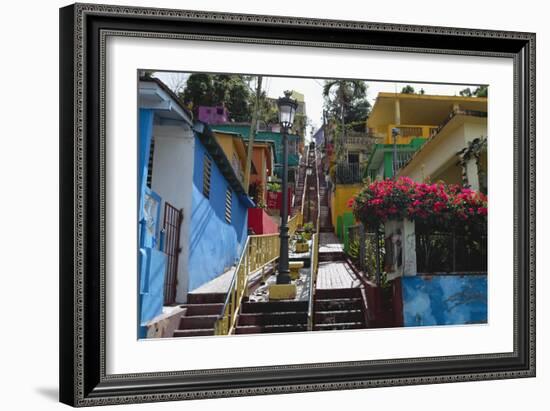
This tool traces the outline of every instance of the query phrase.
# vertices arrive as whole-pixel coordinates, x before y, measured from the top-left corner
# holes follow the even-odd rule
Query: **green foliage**
[[[408,86],[403,87],[401,91],[402,94],[415,94],[415,89],[410,85],[406,85]]]
[[[259,181],[255,181],[249,185],[249,196],[253,199],[256,204],[258,208],[264,208],[265,206],[262,195],[263,193],[263,186]]]
[[[470,88],[466,88],[460,91],[459,94],[464,97],[487,97],[488,95],[488,87],[486,86],[478,86],[473,92]]]
[[[267,185],[267,190],[273,192],[281,192],[281,184],[274,182],[268,182]]]
[[[303,229],[304,231],[309,233],[313,232],[314,228],[314,226],[312,222],[308,222],[303,225]]]
[[[326,80],[323,89],[323,95],[325,100],[324,105],[330,116],[339,120],[339,127],[343,116],[344,124],[355,123],[354,131],[364,131],[366,126],[366,120],[370,111],[371,106],[366,97],[367,87],[365,81],[355,80]]]
[[[472,97],[472,90],[469,88],[465,88],[459,92],[460,96],[467,97]]]
[[[153,78],[155,71],[149,70],[141,70],[140,73],[140,77],[144,79],[149,79]]]
[[[480,86],[476,88],[476,90],[472,93],[477,97],[488,97],[488,86]]]
[[[183,93],[179,93],[185,104],[190,105],[195,115],[198,113],[198,106],[211,106],[224,105],[229,111],[231,118],[237,122],[241,122],[250,121],[252,104],[251,103],[252,99],[250,90],[246,81],[247,77],[240,75],[228,75],[222,74],[216,75],[200,73],[195,73],[190,75]]]
[[[359,250],[360,245],[358,240],[353,240],[348,242],[348,249],[347,253],[351,259],[356,260],[358,260],[360,255]]]
[[[307,243],[308,239],[305,232],[298,232],[295,234],[296,238],[296,243],[298,243],[302,244]]]

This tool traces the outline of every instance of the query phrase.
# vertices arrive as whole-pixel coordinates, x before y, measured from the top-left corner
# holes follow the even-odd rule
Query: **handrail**
[[[279,234],[266,234],[262,235],[252,235],[248,237],[238,262],[229,287],[222,311],[215,324],[215,335],[225,335],[232,334],[235,328],[243,297],[247,291],[249,275],[261,269],[279,258]]]
[[[319,170],[317,162],[317,152],[315,149],[314,154],[315,174],[316,178],[317,198],[317,214],[316,229],[316,233],[320,233],[320,219],[321,211],[320,192],[319,173],[318,175]]]
[[[303,221],[303,215],[300,211],[299,213],[295,214],[292,218],[288,220],[288,224],[287,222],[289,236],[292,236],[296,231],[298,227],[298,226],[302,225]]]
[[[312,331],[314,327],[314,310],[315,290],[318,270],[319,240],[319,233],[315,232],[312,237],[312,245],[310,253],[310,273],[309,290],[308,313],[308,331]]]
[[[304,214],[304,210],[306,193],[307,173],[307,169],[309,161],[309,154],[310,148],[308,144],[306,154],[305,170],[304,173],[304,182],[302,192],[301,207],[300,212],[303,217]]]
[[[317,159],[317,151],[314,151],[314,158],[317,193],[317,209],[316,230],[312,237],[312,245],[310,255],[309,301],[308,302],[308,330],[312,331],[314,327],[314,312],[315,292],[318,269],[319,255],[320,220],[321,211],[320,210],[321,206],[320,199],[320,189]]]

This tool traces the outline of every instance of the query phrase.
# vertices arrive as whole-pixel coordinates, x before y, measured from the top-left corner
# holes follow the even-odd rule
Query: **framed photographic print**
[[[535,34],[527,33],[81,4],[60,9],[60,148],[61,152],[60,401],[79,406],[528,377],[535,376]]]

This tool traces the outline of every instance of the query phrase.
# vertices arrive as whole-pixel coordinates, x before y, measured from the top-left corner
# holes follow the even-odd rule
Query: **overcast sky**
[[[283,96],[285,90],[294,90],[303,94],[306,102],[306,113],[312,125],[307,131],[306,136],[309,137],[312,130],[316,130],[321,126],[322,122],[323,98],[322,94],[324,79],[314,79],[283,77],[264,77],[262,87],[266,92],[269,97],[277,98]],[[373,104],[379,92],[400,92],[402,88],[410,83],[418,93],[419,89],[424,89],[425,94],[444,95],[458,95],[460,90],[469,87],[474,90],[478,85],[460,85],[438,84],[420,83],[375,81],[365,80],[368,87],[367,92],[367,98]],[[166,83],[169,87],[173,87],[175,83],[183,81],[190,75],[183,73],[178,73],[156,72],[154,75]]]

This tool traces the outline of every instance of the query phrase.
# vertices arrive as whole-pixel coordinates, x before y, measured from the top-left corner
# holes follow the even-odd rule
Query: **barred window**
[[[154,135],[151,140],[149,157],[148,160],[147,176],[146,183],[147,187],[151,189],[152,187],[153,166],[154,150],[155,146],[155,142]]]
[[[225,219],[227,223],[231,223],[232,197],[232,192],[231,188],[228,187],[226,191],[225,206]]]
[[[207,156],[205,155],[204,159],[203,174],[203,192],[204,196],[208,198],[210,197],[211,179],[212,160]]]

